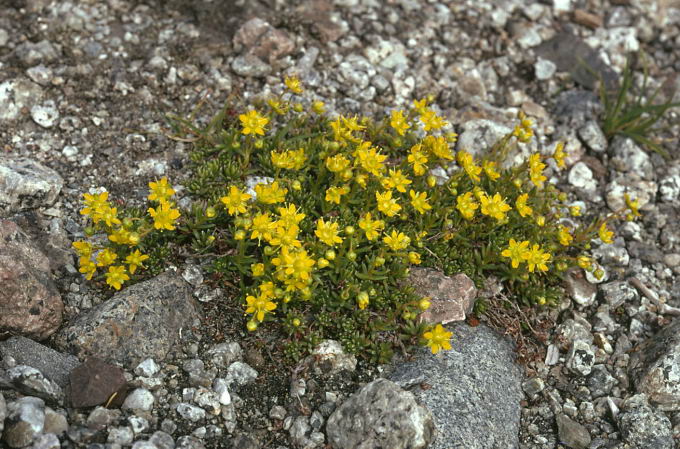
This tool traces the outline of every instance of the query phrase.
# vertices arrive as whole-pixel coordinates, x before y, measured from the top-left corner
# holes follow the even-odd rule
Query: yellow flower
[[[363,142],[356,151],[355,155],[358,159],[359,163],[364,170],[378,177],[384,169],[383,162],[387,159],[387,155],[382,155],[379,151],[372,147],[370,142]]]
[[[106,283],[117,290],[119,290],[124,282],[130,279],[128,275],[126,274],[124,266],[110,266],[107,273],[105,275],[106,279]]]
[[[410,127],[405,118],[402,110],[393,110],[391,114],[390,126],[396,131],[398,135],[403,136],[405,135],[405,133]]]
[[[274,99],[268,99],[267,102],[268,104],[276,114],[280,115],[284,115],[287,113],[288,109],[288,104],[284,102],[285,103],[282,103]]]
[[[293,77],[287,77],[283,80],[287,88],[292,92],[299,95],[303,92],[303,91],[300,80],[295,76],[291,76]]]
[[[299,170],[303,167],[305,162],[307,159],[303,148],[296,150],[289,150],[281,152],[271,151],[270,154],[272,163],[275,167],[284,169]]]
[[[415,109],[419,114],[423,114],[426,110],[428,102],[427,98],[424,98],[420,100],[414,100],[413,103],[413,109]]]
[[[408,253],[408,259],[411,264],[417,265],[421,263],[421,258],[419,253],[413,251]]]
[[[422,144],[416,144],[410,149],[410,153],[407,159],[412,166],[415,175],[419,176],[423,175],[426,171],[426,165],[425,165],[428,161],[427,157],[422,151]]]
[[[341,199],[342,195],[348,194],[350,190],[348,186],[344,186],[340,187],[333,186],[326,190],[325,200],[332,203],[340,204]]]
[[[588,270],[592,265],[592,262],[590,258],[586,256],[579,256],[577,259],[577,263],[580,268]]]
[[[498,192],[492,197],[490,197],[485,194],[480,196],[481,208],[482,214],[492,217],[499,221],[501,221],[505,219],[507,211],[511,210],[511,207],[505,203],[505,201]]]
[[[437,116],[433,110],[427,108],[421,112],[420,117],[421,122],[424,124],[424,130],[427,131],[432,130],[436,130],[440,129],[448,123],[441,117]]]
[[[568,227],[564,226],[560,226],[560,228],[558,232],[558,238],[561,245],[565,246],[569,246],[573,240],[573,236],[569,233],[570,229]]]
[[[532,208],[526,204],[529,196],[526,192],[525,194],[519,195],[516,201],[515,205],[517,210],[521,217],[530,216],[533,212]]]
[[[296,290],[300,290],[306,287],[311,278],[311,272],[314,265],[315,261],[308,256],[307,252],[303,249],[292,251],[285,247],[283,247],[278,257],[272,259],[272,264],[277,267],[277,278],[286,284],[289,291]]]
[[[367,292],[361,291],[357,296],[357,302],[359,309],[363,310],[368,306],[370,301],[369,295]]]
[[[544,272],[549,270],[546,263],[550,260],[551,256],[548,252],[543,252],[538,244],[534,244],[532,248],[527,252],[526,260],[528,265],[529,271],[533,273],[535,268],[538,268],[538,270]]]
[[[239,115],[239,118],[242,124],[242,134],[246,135],[253,134],[264,135],[264,127],[269,123],[269,119],[265,117],[260,115],[256,110],[251,110],[244,114]]]
[[[269,242],[272,246],[279,247],[301,247],[301,242],[297,239],[299,231],[299,227],[296,225],[284,226],[280,226],[278,221],[277,222]]]
[[[285,207],[281,207],[277,208],[280,218],[278,222],[281,226],[288,227],[299,224],[305,217],[305,213],[298,213],[298,210],[294,204],[290,204]]]
[[[257,321],[262,322],[266,313],[270,312],[276,309],[276,304],[272,302],[265,296],[261,294],[257,296],[248,295],[246,298],[247,307],[246,309],[246,313],[251,313]]]
[[[135,251],[127,256],[125,260],[129,267],[129,272],[133,275],[138,267],[143,267],[143,261],[149,258],[149,256],[141,253],[139,250],[135,250]]]
[[[511,238],[508,246],[505,250],[501,252],[501,255],[511,259],[511,266],[514,268],[518,268],[519,264],[523,261],[527,259],[529,250],[528,251],[529,241],[524,241],[520,243]]]
[[[639,211],[639,201],[638,199],[632,200],[629,195],[625,192],[624,197],[625,202],[631,213],[634,217],[640,217],[641,215]]]
[[[439,158],[449,160],[453,160],[454,158],[449,145],[449,141],[444,137],[426,136],[423,141],[423,145],[435,156]]]
[[[149,182],[150,192],[148,196],[148,200],[153,201],[163,202],[168,201],[171,196],[175,194],[175,191],[168,183],[167,177],[163,176],[158,182]]]
[[[342,238],[338,236],[338,222],[325,222],[323,218],[319,218],[317,221],[317,226],[315,231],[315,235],[324,243],[332,247],[338,243],[342,243]]]
[[[79,256],[89,258],[91,255],[93,250],[92,246],[89,242],[83,241],[76,241],[72,243],[72,246],[76,252]]]
[[[566,167],[565,158],[567,154],[564,151],[565,142],[558,142],[552,157],[555,161],[559,169],[560,168],[564,168]]]
[[[525,143],[529,142],[533,136],[532,121],[527,118],[523,111],[519,111],[518,116],[520,120],[520,124],[515,127],[513,134],[520,142]]]
[[[570,215],[576,217],[580,216],[581,214],[580,206],[576,205],[575,206],[571,206],[569,209],[570,211]]]
[[[417,210],[420,214],[424,214],[428,210],[432,208],[427,199],[427,192],[422,192],[418,193],[413,190],[409,190],[409,195],[411,198],[411,204],[415,210]]]
[[[494,181],[500,177],[501,176],[496,170],[496,162],[486,160],[484,161],[483,162],[483,169],[488,178],[492,181]]]
[[[118,228],[108,235],[108,239],[115,243],[122,244],[133,244],[131,241],[131,232],[123,228]]]
[[[116,253],[107,248],[99,252],[96,257],[97,262],[97,266],[102,267],[107,266],[112,264],[118,257]]]
[[[470,220],[474,217],[475,211],[479,206],[475,200],[472,192],[468,192],[457,196],[457,205],[456,207],[461,214],[465,219]]]
[[[541,188],[544,182],[547,178],[542,174],[543,170],[546,166],[542,163],[540,158],[540,154],[534,152],[529,158],[530,181],[537,187]]]
[[[92,216],[93,221],[96,223],[102,221],[106,223],[106,225],[110,227],[116,225],[120,225],[121,221],[117,217],[117,208],[113,208],[106,205],[96,211]]]
[[[228,213],[231,215],[237,215],[240,213],[246,213],[246,203],[252,196],[241,191],[238,187],[234,186],[230,186],[229,194],[220,198],[220,200],[228,209]]]
[[[398,213],[401,209],[401,206],[397,203],[396,199],[392,199],[392,191],[389,190],[382,193],[376,192],[375,193],[376,198],[379,211],[383,213],[388,217],[392,217]]]
[[[613,235],[614,235],[613,231],[609,231],[607,227],[605,221],[600,227],[598,231],[599,236],[602,241],[603,242],[607,244],[612,244],[613,242]]]
[[[410,242],[410,238],[406,235],[404,233],[393,230],[391,234],[387,236],[383,237],[383,242],[393,250],[396,251],[404,249],[408,246]]]
[[[263,263],[255,263],[251,265],[251,272],[254,278],[255,277],[259,277],[264,275],[265,267]]]
[[[250,238],[259,240],[263,239],[267,241],[271,240],[272,234],[275,230],[275,224],[272,220],[270,214],[267,212],[261,212],[254,217],[252,221],[252,232]]]
[[[317,114],[320,115],[324,113],[325,111],[325,105],[323,101],[314,101],[311,106],[313,111]]]
[[[86,280],[91,280],[91,279],[96,271],[96,264],[88,257],[83,256],[79,258],[79,272],[85,275]]]
[[[148,211],[151,216],[154,220],[154,228],[161,230],[167,229],[168,230],[174,230],[175,228],[174,223],[181,215],[177,209],[173,209],[169,203],[162,203],[156,208],[149,208]]]
[[[80,212],[80,214],[88,216],[92,216],[102,210],[109,207],[107,199],[108,199],[108,192],[105,191],[99,194],[89,194],[87,193],[83,194],[85,206]]]
[[[402,173],[402,171],[400,170],[389,169],[389,175],[383,179],[382,184],[384,188],[389,189],[396,188],[396,190],[400,192],[405,193],[406,191],[405,187],[413,182]]]
[[[267,184],[260,183],[256,185],[254,189],[256,194],[256,199],[260,202],[266,204],[273,204],[280,203],[285,201],[285,196],[288,191],[286,188],[280,187],[278,181],[274,181],[274,182]]]
[[[379,234],[385,225],[384,221],[380,220],[372,220],[371,212],[367,212],[359,221],[359,226],[365,233],[367,240],[371,241],[377,238]]]
[[[465,170],[470,179],[474,182],[480,182],[480,175],[483,169],[474,163],[474,159],[471,154],[463,150],[460,150],[457,155],[457,161],[460,166]]]
[[[430,331],[424,333],[423,336],[427,341],[427,346],[429,346],[431,350],[432,354],[437,354],[441,349],[447,350],[451,349],[450,339],[453,334],[445,329],[441,324],[437,324],[435,328]]]
[[[325,164],[329,171],[336,173],[342,172],[349,167],[350,163],[349,159],[348,159],[342,154],[337,154],[333,156],[328,156],[325,161]]]

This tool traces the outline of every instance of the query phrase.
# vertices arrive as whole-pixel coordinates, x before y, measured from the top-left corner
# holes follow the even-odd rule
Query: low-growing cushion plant
[[[84,195],[88,240],[73,243],[80,258],[80,271],[89,279],[100,280],[117,290],[127,283],[162,270],[164,262],[181,251],[205,258],[207,269],[240,288],[245,327],[255,333],[261,325],[281,332],[286,356],[296,360],[324,338],[338,339],[347,351],[379,363],[388,360],[395,349],[421,344],[429,346],[433,353],[450,348],[450,334],[441,324],[420,322],[417,315],[430,306],[429,298],[419,297],[405,285],[411,266],[432,266],[448,274],[464,272],[478,283],[491,274],[502,280],[508,291],[524,305],[553,306],[560,300],[562,274],[571,267],[580,267],[602,276],[588,253],[592,239],[612,243],[611,220],[638,215],[637,203],[627,197],[627,208],[604,217],[581,217],[580,209],[548,182],[545,172],[549,158],[557,169],[564,168],[564,144],[558,142],[547,157],[535,152],[519,165],[501,170],[509,152],[533,139],[532,122],[520,112],[518,126],[477,161],[470,152],[452,150],[457,136],[424,98],[406,110],[395,110],[381,122],[357,116],[327,116],[322,101],[303,107],[299,80],[287,78],[287,93],[250,105],[232,101],[205,127],[198,127],[188,120],[174,120],[175,131],[192,139],[191,177],[185,185],[194,201],[191,210],[180,210],[173,200],[175,191],[166,177],[149,183],[149,207],[118,210],[110,204],[107,192]],[[449,170],[446,177],[432,175],[437,166]]]

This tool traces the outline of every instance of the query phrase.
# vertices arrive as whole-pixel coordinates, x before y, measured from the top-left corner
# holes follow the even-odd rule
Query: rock
[[[7,416],[7,408],[5,400],[3,395],[0,391],[0,436],[1,438],[3,432],[5,420]]]
[[[64,329],[59,332],[55,341],[61,348],[73,352],[80,357],[95,356],[133,368],[143,360],[150,357],[161,362],[177,339],[180,329],[190,328],[199,317],[199,313],[191,296],[188,285],[177,275],[171,272],[167,272],[156,277],[129,287],[115,294],[112,298],[80,315]]]
[[[271,71],[271,66],[262,61],[261,59],[254,55],[250,54],[246,54],[235,58],[232,63],[231,68],[237,75],[245,77],[266,77]]]
[[[134,436],[132,429],[126,426],[122,427],[113,427],[108,430],[107,443],[112,444],[125,445],[129,445],[132,443]]]
[[[580,38],[568,32],[560,32],[534,49],[536,55],[554,62],[559,71],[569,72],[575,81],[593,91],[600,75],[609,89],[616,86],[618,76],[602,59],[596,51]]]
[[[204,449],[205,445],[201,441],[195,437],[186,435],[188,436],[183,436],[179,437],[176,444],[175,449]]]
[[[151,358],[147,358],[135,367],[134,371],[138,376],[151,377],[159,372],[160,368],[156,362]]]
[[[578,129],[578,136],[589,149],[597,153],[602,153],[606,151],[608,145],[606,137],[596,121],[588,121],[587,123]]]
[[[153,444],[159,449],[171,449],[175,447],[175,442],[171,435],[165,432],[161,431],[155,431],[149,440],[149,443]]]
[[[233,362],[242,360],[243,356],[243,351],[240,345],[236,342],[231,342],[227,343],[222,343],[218,344],[207,351],[207,354],[214,365],[219,368],[226,368]]]
[[[558,428],[558,433],[560,442],[569,448],[576,449],[585,449],[589,447],[591,442],[591,438],[587,429],[583,426],[565,415],[561,413],[556,415],[556,420]]]
[[[529,398],[532,398],[545,389],[545,384],[543,380],[539,377],[535,377],[528,380],[522,383],[522,390],[526,393]]]
[[[581,340],[591,344],[593,341],[593,336],[591,333],[591,325],[586,321],[582,319],[566,319],[558,326],[555,332],[555,339],[560,349],[565,350],[565,351],[570,349],[573,341]]]
[[[614,176],[606,187],[605,198],[608,206],[612,211],[619,210],[626,207],[624,196],[625,192],[633,199],[637,199],[640,209],[651,202],[654,202],[658,187],[655,182],[642,179],[636,172],[629,172],[624,174],[620,173]]]
[[[567,357],[566,366],[575,374],[582,376],[587,376],[591,371],[595,359],[594,352],[590,344],[581,340],[577,340],[573,342]]]
[[[598,364],[593,366],[587,381],[587,385],[593,398],[603,397],[609,394],[611,390],[618,382],[608,371],[606,366],[602,364]]]
[[[456,149],[468,151],[478,159],[485,155],[480,154],[480,149],[490,148],[499,140],[512,131],[512,129],[490,120],[484,119],[474,119],[466,121],[462,126],[462,131],[457,139]],[[510,157],[507,159],[511,160],[514,158]],[[508,165],[512,165],[511,161]]]
[[[605,244],[593,250],[592,253],[593,257],[601,264],[607,266],[614,266],[623,267],[628,266],[630,260],[630,256],[625,246],[625,241],[621,238],[616,238],[613,244]]]
[[[242,46],[246,48],[248,52],[260,58],[267,58],[269,63],[271,64],[281,57],[292,53],[295,49],[295,45],[288,35],[285,31],[276,29],[267,22],[259,18],[253,18],[236,31],[233,42],[236,47]]]
[[[24,42],[16,47],[15,52],[16,56],[27,66],[33,66],[39,63],[44,63],[54,61],[59,57],[59,53],[49,40],[43,40],[36,43],[28,42]]]
[[[32,118],[34,122],[44,128],[50,128],[54,126],[59,118],[59,112],[53,100],[47,100],[44,104],[40,105],[36,105],[32,107],[30,112]]]
[[[183,418],[192,422],[197,422],[205,418],[206,414],[205,410],[201,408],[188,403],[180,403],[176,405],[176,410],[179,415]]]
[[[352,372],[356,369],[357,360],[354,355],[345,353],[340,343],[335,340],[324,340],[315,347],[313,353],[305,359],[302,363],[314,372],[315,374],[328,376],[337,374],[343,371]]]
[[[644,393],[648,396],[649,402],[664,411],[680,411],[680,362],[680,320],[676,319],[672,323],[667,325],[655,335],[637,346],[638,350],[631,354],[629,364],[629,371],[634,381],[637,392]]]
[[[23,157],[12,157],[0,155],[0,217],[6,217],[14,213],[27,209],[50,206],[54,203],[63,185],[63,180],[57,172],[31,159]]]
[[[244,386],[256,380],[258,376],[258,372],[244,362],[237,361],[231,364],[227,370],[226,380],[228,385],[236,384],[238,386]]]
[[[0,291],[0,332],[5,331],[11,334],[24,335],[41,341],[54,333],[61,324],[64,306],[58,291],[51,278],[49,261],[32,242],[28,236],[14,222],[0,219],[0,280],[2,284]],[[2,180],[2,174],[0,169],[0,180]]]
[[[55,403],[62,403],[64,396],[63,392],[60,386],[48,379],[37,369],[24,365],[18,365],[6,371],[10,380],[17,390],[27,395],[39,397],[47,401]]]
[[[194,395],[193,401],[205,410],[214,415],[219,415],[221,411],[221,404],[214,392],[205,388],[199,387]]]
[[[46,433],[40,435],[36,437],[30,449],[60,449],[61,447],[58,437],[52,433]]]
[[[582,270],[570,270],[565,276],[566,290],[575,302],[580,305],[586,307],[592,304],[595,300],[597,292],[597,287],[586,280]]]
[[[130,393],[125,400],[122,406],[122,410],[136,410],[149,411],[152,409],[155,399],[153,395],[149,390],[142,388],[137,388]]]
[[[578,162],[573,165],[568,174],[568,182],[573,186],[587,192],[594,192],[597,188],[597,180],[594,179],[591,169],[583,162]]]
[[[672,449],[676,447],[674,443],[671,422],[663,413],[655,410],[649,404],[647,398],[644,394],[638,394],[625,400],[617,419],[619,428],[624,441],[633,447],[638,448],[661,449]]]
[[[98,358],[90,358],[85,362],[72,370],[69,377],[68,394],[72,408],[78,408],[91,407],[107,403],[114,393],[115,395],[113,403],[120,405],[125,397],[127,383],[125,378],[124,371],[118,367],[107,363]]]
[[[7,80],[0,84],[0,122],[5,121],[13,121],[20,117],[23,111],[29,109],[41,100],[43,92],[40,86],[28,80],[22,78]]]
[[[67,354],[63,354],[27,338],[19,336],[15,336],[5,341],[0,342],[0,355],[2,358],[11,357],[20,365],[26,365],[37,369],[48,379],[54,382],[63,389],[68,383],[68,378],[70,371],[80,364],[79,360],[74,356]]]
[[[467,275],[460,273],[453,276],[446,276],[442,273],[430,268],[413,267],[405,283],[414,288],[414,293],[423,297],[430,297],[431,304],[430,308],[420,314],[418,319],[422,322],[447,324],[456,321],[464,321],[469,313],[471,313],[477,294],[477,290],[472,281]]]
[[[624,304],[631,304],[638,296],[637,290],[627,282],[623,281],[615,281],[600,285],[599,289],[608,305],[613,310]]]
[[[668,174],[660,179],[658,187],[658,190],[662,201],[669,202],[677,201],[680,197],[680,165],[676,164]]]
[[[653,180],[655,176],[650,156],[630,138],[616,137],[611,144],[609,150],[611,157],[610,162],[614,168],[622,172],[634,172],[646,180]]]
[[[106,428],[118,420],[121,414],[119,410],[108,409],[100,406],[91,411],[87,418],[87,427],[93,430],[101,430]]]
[[[403,390],[391,381],[384,379],[377,379],[362,388],[343,403],[330,417],[326,426],[326,433],[331,446],[336,449],[377,448],[404,449],[419,449],[428,447],[434,438],[435,427],[431,414],[425,407],[418,405],[412,393]]]
[[[45,416],[44,427],[43,431],[46,433],[51,433],[59,436],[65,433],[68,428],[68,424],[66,418],[62,413],[58,413],[49,407],[45,407]]]
[[[459,324],[451,328],[454,335],[452,349],[433,356],[425,349],[420,350],[413,361],[395,366],[390,378],[404,388],[416,386],[413,390],[416,397],[422,404],[430,409],[434,417],[438,435],[430,449],[447,449],[458,447],[469,449],[483,449],[494,447],[501,442],[503,447],[514,448],[519,447],[520,405],[523,394],[521,389],[522,371],[515,363],[515,354],[512,343],[483,324],[475,327]],[[493,404],[493,407],[482,407],[481,404]]]
[[[538,80],[547,80],[553,77],[556,71],[557,67],[552,61],[545,59],[539,57],[537,61],[534,66],[535,75]]]
[[[217,399],[221,405],[229,405],[232,401],[231,396],[229,392],[229,386],[226,379],[220,378],[216,378],[213,382],[212,387],[217,396]]]
[[[8,404],[8,413],[5,425],[5,429],[2,435],[3,440],[10,448],[19,448],[29,445],[39,435],[43,432],[45,416],[44,410],[45,406],[43,400],[34,397],[26,396]]]

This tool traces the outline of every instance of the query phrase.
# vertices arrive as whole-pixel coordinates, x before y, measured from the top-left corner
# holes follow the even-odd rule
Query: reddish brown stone
[[[472,310],[478,292],[471,279],[464,274],[460,273],[453,276],[446,276],[442,273],[433,269],[427,268],[412,267],[408,279],[408,285],[414,287],[416,295],[430,297],[431,304],[430,308],[419,315],[419,321],[430,323],[440,323],[445,324],[455,321],[464,321],[466,317]]]
[[[127,391],[127,383],[122,369],[114,365],[109,364],[97,358],[90,358],[84,363],[72,370],[69,376],[68,396],[72,407],[77,408],[92,407],[104,404],[118,408],[124,401]]]
[[[44,340],[57,330],[61,323],[64,305],[51,277],[49,260],[45,256],[32,242],[29,237],[12,221],[0,220],[0,291],[0,334],[5,333],[24,336],[36,340]]]
[[[243,46],[246,52],[256,56],[262,59],[268,60],[270,64],[281,57],[292,53],[295,49],[295,45],[286,32],[275,28],[267,22],[258,18],[254,18],[245,23],[236,33],[233,40],[235,46]]]

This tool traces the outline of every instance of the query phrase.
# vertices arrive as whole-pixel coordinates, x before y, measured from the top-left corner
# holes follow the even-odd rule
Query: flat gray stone
[[[471,327],[461,323],[449,328],[453,333],[451,351],[442,351],[434,357],[427,349],[419,350],[413,361],[396,366],[389,378],[403,386],[428,384],[427,390],[417,386],[412,390],[417,399],[432,411],[437,429],[437,437],[429,449],[448,449],[458,447],[469,449],[508,448],[519,448],[520,403],[523,397],[521,386],[523,379],[521,368],[515,364],[515,354],[511,342],[484,325]]]
[[[54,203],[63,185],[63,180],[57,172],[31,159],[23,157],[0,156],[0,217],[6,217],[22,210],[48,206]]]
[[[81,315],[56,335],[55,343],[64,350],[72,352],[82,359],[95,356],[109,362],[117,362],[133,370],[140,362],[150,357],[157,361],[162,361],[179,336],[180,329],[188,329],[199,316],[199,312],[191,295],[189,284],[182,280],[179,274],[168,272],[127,288],[115,294],[112,298]]]
[[[0,355],[2,358],[10,356],[15,360],[18,365],[26,365],[38,369],[44,376],[63,388],[68,384],[68,378],[70,371],[81,363],[75,356],[68,354],[63,354],[50,348],[25,337],[17,336],[4,341],[0,342]]]
[[[621,412],[617,418],[619,428],[624,441],[636,448],[653,449],[672,449],[676,447],[673,440],[673,434],[671,422],[662,412],[656,410],[650,406],[644,394],[639,394],[629,398],[624,401]]]

